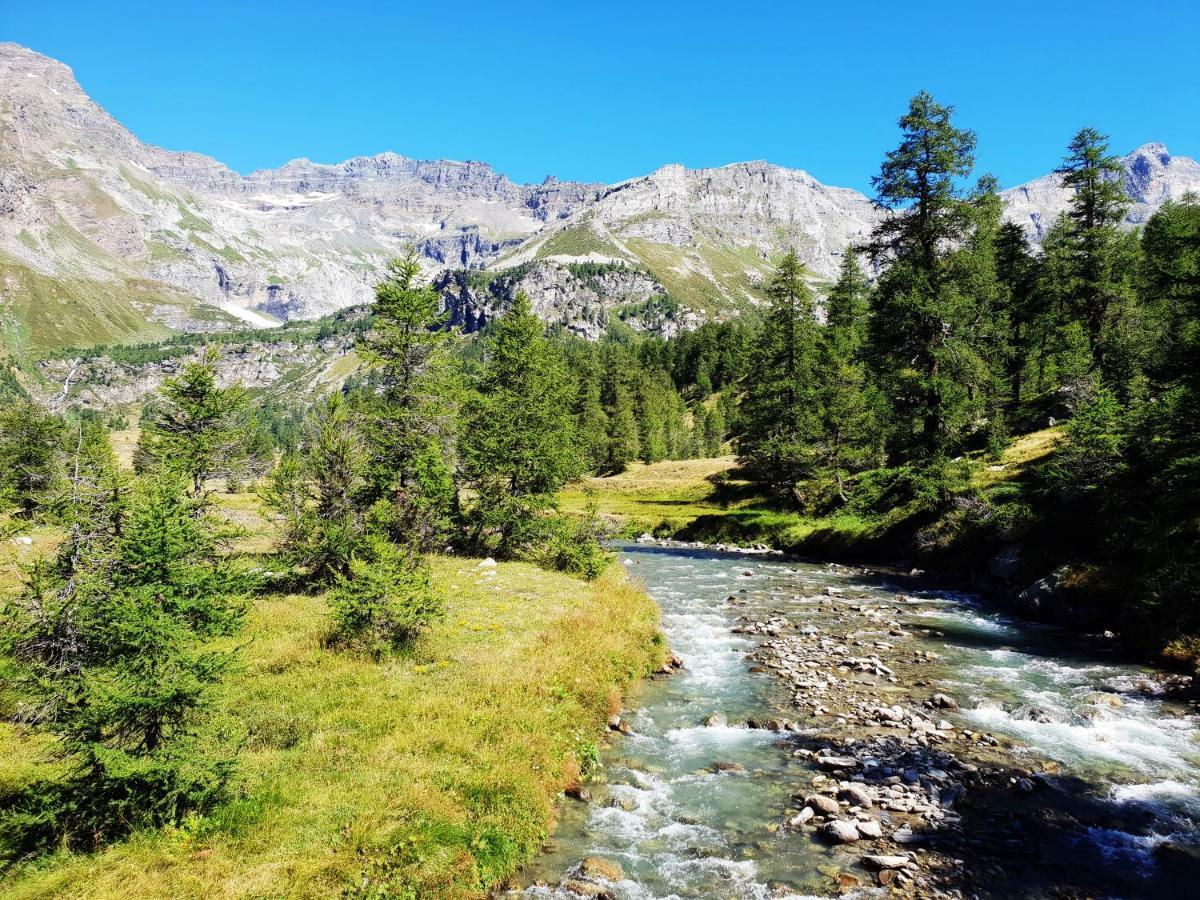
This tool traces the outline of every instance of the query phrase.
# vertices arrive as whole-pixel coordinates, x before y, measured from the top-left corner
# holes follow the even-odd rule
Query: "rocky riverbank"
[[[1014,741],[958,723],[959,700],[937,688],[945,673],[939,653],[924,647],[944,634],[921,624],[922,598],[902,595],[884,600],[868,593],[826,588],[812,616],[745,620],[734,630],[766,638],[751,655],[757,670],[770,673],[789,689],[799,719],[767,722],[764,727],[796,734],[794,755],[810,761],[819,771],[795,793],[796,810],[781,825],[809,838],[843,846],[845,870],[836,876],[840,889],[876,883],[903,897],[954,897],[1008,893],[1031,880],[1053,884],[1063,861],[1049,852],[1056,845],[1065,850],[1089,830],[1112,826],[1112,811],[1079,801],[1078,784],[1055,762]],[[1163,690],[1186,691],[1191,679],[1162,674],[1156,682]],[[1111,707],[1123,703],[1117,693],[1097,693],[1094,704]],[[1167,857],[1178,849],[1164,843],[1156,853]],[[1035,719],[1047,713],[1034,708],[1026,713]],[[740,599],[734,594],[726,602],[736,606]]]
[[[691,628],[720,614],[726,638],[714,634],[697,647],[735,641],[749,680],[765,679],[776,687],[755,699],[713,681],[718,657],[682,660],[710,670],[684,674],[647,715],[622,715],[617,771],[597,785],[594,813],[572,814],[616,830],[612,858],[594,855],[567,865],[557,887],[531,888],[535,896],[635,898],[664,896],[781,897],[874,890],[896,897],[1170,897],[1200,874],[1200,860],[1194,839],[1196,705],[1189,678],[1081,657],[1049,631],[1025,642],[1022,630],[974,607],[969,599],[915,578],[837,565],[787,564],[765,546],[711,548],[645,538],[623,561],[630,570],[678,554],[665,568],[696,573],[663,578],[667,598],[727,585],[706,613],[699,599],[679,608],[679,626]],[[670,846],[669,865],[701,870],[669,878],[668,890],[646,888],[648,874],[628,870]],[[761,825],[728,816],[738,790],[756,810]],[[753,862],[757,884],[740,884],[739,858]],[[686,702],[676,695],[692,681],[706,692]],[[729,838],[718,842],[708,826],[714,822]],[[689,793],[703,783],[711,797]],[[995,660],[1018,667],[988,669]],[[598,862],[617,866],[604,876]]]

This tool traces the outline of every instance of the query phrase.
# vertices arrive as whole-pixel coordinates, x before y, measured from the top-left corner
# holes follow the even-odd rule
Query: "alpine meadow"
[[[1061,160],[1047,175],[1007,188],[985,168],[997,130],[939,76],[889,113],[855,108],[863,143],[885,126],[886,143],[856,192],[765,161],[696,169],[674,164],[629,180],[516,182],[485,164],[378,154],[326,165],[304,159],[243,174],[206,156],[145,144],[87,95],[64,64],[17,43],[0,43],[0,896],[18,898],[484,898],[655,900],[835,897],[1187,897],[1200,865],[1200,163],[1150,142],[1126,153],[1103,118],[1067,123],[1061,147],[1023,136],[1022,154]],[[623,160],[637,139],[583,101],[574,111],[544,109],[558,128],[593,126],[588,153]],[[534,115],[517,88],[543,69],[526,35],[509,30],[513,129]],[[529,150],[529,136],[493,134],[493,109],[463,110],[463,133]],[[114,60],[92,66],[127,110],[144,112]],[[292,101],[260,89],[264,131],[239,137],[249,154]],[[405,72],[439,39],[413,23]],[[395,102],[400,117],[433,84],[411,83]],[[758,71],[737,30],[722,51]],[[384,77],[381,58],[363,50],[360,78]],[[717,119],[737,106],[718,92],[705,101]],[[562,77],[594,95],[574,63]],[[631,124],[646,98],[626,98]],[[187,111],[159,109],[165,127]]]

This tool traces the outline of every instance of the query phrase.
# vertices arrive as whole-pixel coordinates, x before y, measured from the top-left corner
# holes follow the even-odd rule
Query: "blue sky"
[[[323,163],[388,150],[417,158],[483,159],[519,181],[539,181],[550,173],[564,179],[614,181],[645,173],[672,161],[702,167],[755,158],[805,169],[826,183],[867,190],[884,151],[896,143],[896,121],[910,95],[923,88],[958,108],[958,122],[979,132],[979,169],[994,172],[1006,186],[1043,174],[1056,165],[1072,132],[1087,123],[1108,132],[1120,153],[1156,139],[1178,154],[1200,156],[1200,6],[1185,2],[1088,2],[1012,2],[708,3],[639,3],[309,2],[56,2],[52,0],[0,0],[0,39],[16,41],[68,63],[86,91],[146,142],[207,153],[244,172],[304,156]]]

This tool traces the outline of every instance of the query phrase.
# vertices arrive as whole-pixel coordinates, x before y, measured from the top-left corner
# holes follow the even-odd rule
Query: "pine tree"
[[[952,108],[938,104],[924,91],[912,99],[907,113],[900,119],[901,145],[887,154],[879,175],[873,178],[877,204],[889,211],[872,235],[870,249],[875,260],[888,265],[874,293],[869,354],[876,374],[892,402],[896,427],[892,442],[902,455],[931,460],[962,439],[956,428],[964,418],[960,407],[966,396],[957,362],[975,312],[972,298],[963,292],[959,274],[951,264],[951,251],[969,238],[973,225],[973,210],[958,188],[958,181],[972,171],[976,136],[951,124]]]
[[[1072,312],[1083,324],[1091,352],[1093,369],[1103,372],[1105,368],[1106,330],[1110,317],[1110,309],[1128,297],[1126,276],[1130,274],[1123,264],[1119,226],[1129,205],[1123,187],[1123,172],[1120,160],[1109,152],[1107,137],[1089,126],[1080,130],[1072,140],[1063,163],[1056,171],[1074,195],[1062,225],[1067,251],[1067,266],[1062,275],[1066,296]]]
[[[48,501],[63,474],[64,457],[63,444],[65,429],[62,420],[30,401],[20,401],[0,410],[0,504],[17,508],[19,516],[32,520]]]
[[[739,452],[757,479],[778,489],[787,490],[809,473],[811,464],[811,442],[816,426],[813,376],[817,343],[817,326],[814,298],[804,280],[804,271],[794,251],[790,251],[781,261],[766,288],[770,306],[758,333],[740,413],[742,425]]]
[[[540,516],[555,505],[554,493],[579,470],[570,405],[573,391],[560,350],[545,338],[541,321],[533,314],[527,297],[519,294],[512,309],[498,320],[485,348],[482,368],[477,378],[474,393],[465,408],[460,450],[465,481],[474,493],[474,503],[468,514],[470,544],[481,552],[489,550],[501,556],[515,556],[536,540]]]
[[[816,371],[820,417],[818,449],[821,466],[831,473],[838,497],[843,502],[847,502],[846,479],[849,474],[878,462],[880,438],[875,412],[875,395],[869,382],[867,368],[862,358],[866,339],[868,300],[868,285],[853,251],[847,251],[843,259],[838,280],[829,294],[826,307],[826,325],[820,336]]]
[[[201,361],[187,365],[179,376],[165,380],[156,403],[147,408],[135,457],[135,466],[139,472],[169,469],[183,474],[189,480],[192,496],[202,496],[209,480],[234,473],[247,459],[247,394],[240,386],[221,388],[217,385],[216,353],[209,352]]]
[[[66,772],[62,779],[33,783],[9,798],[0,819],[0,843],[7,854],[18,855],[64,845],[89,849],[136,828],[179,822],[191,810],[204,811],[221,799],[232,761],[203,753],[193,740],[197,725],[212,702],[211,688],[230,664],[230,653],[209,649],[208,638],[233,632],[240,620],[246,579],[220,553],[220,533],[212,517],[203,512],[203,498],[190,494],[191,480],[175,470],[164,469],[140,481],[126,505],[100,511],[93,526],[84,525],[89,505],[81,504],[74,517],[79,525],[51,563],[35,566],[23,595],[6,611],[5,649],[18,666],[23,719],[56,736]]]
[[[440,297],[434,289],[421,281],[421,269],[414,249],[403,258],[393,261],[384,280],[376,287],[372,327],[358,342],[358,349],[378,389],[367,404],[370,460],[368,479],[373,497],[386,499],[391,506],[391,530],[393,538],[427,548],[438,545],[448,533],[455,496],[452,467],[456,389],[448,370],[448,315],[442,311]]]

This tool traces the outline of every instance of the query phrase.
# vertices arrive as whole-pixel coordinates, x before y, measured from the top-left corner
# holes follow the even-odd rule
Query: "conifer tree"
[[[619,473],[625,470],[628,463],[639,457],[640,448],[633,396],[627,384],[623,373],[613,371],[608,380],[609,408],[608,419],[609,425],[607,463],[607,471],[611,473]]]
[[[813,374],[817,344],[817,326],[814,298],[804,279],[804,269],[794,251],[790,251],[781,261],[765,289],[771,307],[763,320],[752,355],[741,411],[742,429],[738,451],[759,480],[781,490],[787,490],[809,472],[812,460],[810,445],[815,432],[816,412]]]
[[[29,401],[20,401],[0,410],[0,504],[16,508],[19,515],[26,519],[32,519],[50,499],[63,474],[63,444],[65,429],[61,419]]]
[[[284,526],[279,547],[286,562],[302,567],[310,578],[321,584],[348,573],[353,556],[366,548],[369,510],[367,472],[367,452],[362,434],[362,419],[343,396],[336,393],[317,405],[306,424],[303,445],[297,452],[284,456],[261,492],[268,505],[283,516]]]
[[[7,609],[3,633],[7,652],[18,665],[22,718],[55,736],[66,773],[60,778],[31,784],[8,798],[0,816],[0,844],[7,855],[19,855],[63,845],[87,849],[137,828],[178,822],[192,810],[204,811],[220,800],[232,761],[203,752],[193,741],[197,725],[211,703],[211,688],[229,665],[230,654],[208,648],[208,638],[232,632],[240,620],[246,579],[219,553],[220,533],[189,478],[166,467],[140,480],[128,502],[105,507],[99,490],[72,515],[76,526],[52,562],[34,567],[23,595]]]
[[[1001,224],[995,245],[997,275],[1002,286],[1001,307],[1003,322],[1007,329],[1003,351],[1003,365],[1009,396],[1016,403],[1022,399],[1023,373],[1031,355],[1035,353],[1033,341],[1035,327],[1040,311],[1037,287],[1038,265],[1030,250],[1028,241],[1022,228],[1013,221]]]
[[[460,451],[465,482],[475,495],[468,517],[468,542],[480,552],[490,551],[506,557],[518,554],[536,540],[542,514],[555,506],[554,492],[579,470],[570,406],[572,388],[560,350],[544,336],[542,322],[533,314],[527,297],[519,293],[512,309],[498,320],[485,348],[482,367],[464,412]]]
[[[206,485],[211,479],[232,474],[245,462],[247,454],[247,394],[240,386],[220,388],[217,383],[216,354],[210,351],[202,360],[187,365],[179,376],[166,379],[155,404],[148,404],[135,457],[135,466],[139,472],[168,469],[181,473],[188,479],[190,493],[195,497],[204,494]]]
[[[1106,136],[1093,128],[1084,127],[1073,137],[1062,165],[1056,170],[1065,186],[1073,191],[1071,204],[1061,224],[1066,252],[1066,266],[1059,277],[1072,314],[1082,322],[1092,357],[1092,369],[1105,372],[1106,332],[1110,319],[1110,310],[1128,298],[1128,254],[1123,251],[1119,228],[1129,203],[1123,189],[1123,171],[1119,159],[1110,153]]]
[[[976,141],[974,133],[954,127],[951,108],[940,104],[924,91],[912,98],[907,113],[900,119],[901,143],[887,154],[879,175],[873,178],[877,204],[889,212],[873,232],[870,249],[874,259],[887,265],[873,296],[870,355],[875,372],[892,403],[895,426],[892,443],[902,455],[931,460],[961,439],[956,430],[964,418],[961,406],[966,397],[958,364],[974,311],[973,299],[962,290],[961,275],[951,264],[951,251],[969,236],[974,225],[972,209],[959,188],[959,181],[972,171]]]
[[[424,548],[435,546],[447,535],[455,497],[453,481],[454,401],[457,392],[447,367],[449,334],[444,327],[447,321],[438,293],[421,279],[421,269],[414,248],[406,256],[391,263],[386,277],[376,286],[371,329],[358,341],[358,350],[379,390],[367,402],[370,457],[368,479],[372,497],[390,502],[392,538]]]
[[[868,285],[853,251],[847,251],[843,259],[838,280],[829,294],[826,307],[826,325],[820,335],[817,366],[818,395],[817,401],[820,412],[820,435],[817,447],[821,466],[831,473],[838,497],[843,503],[847,501],[846,478],[851,473],[878,462],[880,439],[875,407],[875,397],[862,356],[866,339],[868,300]]]

